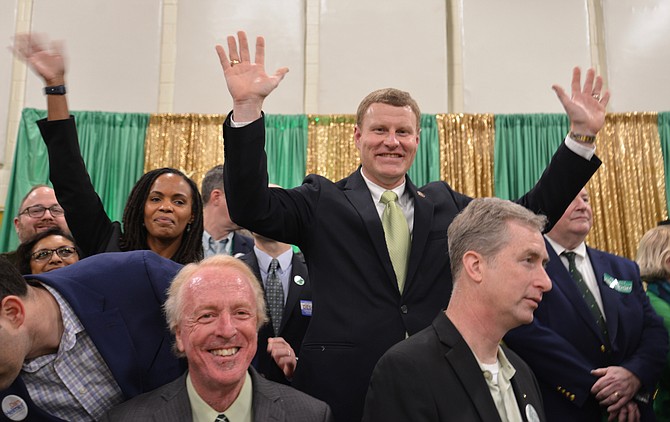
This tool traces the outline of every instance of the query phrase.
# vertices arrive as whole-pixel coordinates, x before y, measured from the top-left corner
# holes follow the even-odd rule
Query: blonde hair
[[[640,241],[637,254],[636,261],[640,268],[640,274],[643,279],[653,279],[655,278],[666,279],[670,278],[670,272],[665,264],[670,258],[670,227],[664,226],[658,226],[646,232]]]

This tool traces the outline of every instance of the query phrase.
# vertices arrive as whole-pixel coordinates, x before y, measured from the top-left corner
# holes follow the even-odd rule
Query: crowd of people
[[[263,104],[289,71],[284,67],[269,75],[264,68],[265,46],[262,36],[256,39],[254,57],[244,31],[215,47],[234,107],[223,124],[224,162],[207,172],[200,188],[179,169],[163,168],[146,172],[132,188],[120,223],[111,221],[91,183],[79,149],[76,124],[67,105],[65,60],[59,48],[29,34],[16,36],[14,51],[45,83],[48,117],[37,122],[49,155],[51,187],[40,184],[27,193],[13,222],[21,245],[0,259],[0,420],[60,420],[329,421],[521,421],[670,420],[670,357],[668,350],[670,314],[670,226],[655,227],[641,240],[637,263],[585,245],[593,218],[585,185],[601,164],[595,153],[595,137],[604,124],[609,95],[593,70],[573,70],[570,94],[557,85],[553,87],[570,120],[570,131],[535,186],[517,201],[467,197],[440,180],[417,188],[407,175],[419,145],[420,108],[409,93],[391,88],[373,91],[359,103],[353,137],[362,165],[340,182],[309,174],[300,186],[288,190],[268,183]]]

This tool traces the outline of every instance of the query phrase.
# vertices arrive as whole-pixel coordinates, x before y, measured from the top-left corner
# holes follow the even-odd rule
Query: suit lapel
[[[308,278],[307,269],[304,262],[301,260],[300,256],[294,253],[292,259],[291,272],[288,284],[288,294],[285,305],[281,325],[280,332],[282,332],[292,314],[292,311],[296,305],[298,300],[301,296],[304,289],[307,288],[307,282]],[[297,277],[300,277],[305,283],[301,285],[297,284],[295,281]]]
[[[617,311],[618,307],[618,293],[604,283],[604,274],[607,273],[613,276],[617,276],[612,269],[611,266],[603,253],[587,247],[587,252],[589,255],[596,279],[597,286],[600,292],[603,305],[603,309],[611,344],[615,344],[616,334],[617,336],[618,319],[619,315]]]
[[[162,422],[192,420],[192,412],[187,390],[186,385],[186,373],[176,380],[166,385],[161,393],[161,397],[166,404],[156,409],[152,419],[158,422]]]
[[[406,292],[412,285],[412,281],[421,261],[430,231],[434,214],[434,205],[422,192],[418,191],[407,175],[406,180],[406,188],[414,200],[414,221],[412,234],[411,247],[406,279],[405,286]]]
[[[546,272],[550,275],[553,287],[560,291],[572,304],[572,307],[583,320],[587,327],[592,331],[595,336],[603,341],[601,332],[593,315],[589,310],[587,305],[582,296],[575,282],[570,275],[560,258],[556,253],[552,246],[545,240],[547,251],[550,258],[549,262],[546,268]]]
[[[370,192],[362,177],[359,167],[347,180],[345,187],[344,193],[347,198],[354,207],[362,219],[382,264],[388,276],[388,280],[393,281],[393,286],[398,292],[397,279],[390,258],[386,244],[383,228],[375,205],[372,200]]]
[[[446,360],[456,375],[480,416],[481,421],[500,421],[500,417],[488,387],[483,376],[477,376],[481,373],[481,369],[478,364],[474,355],[461,335],[451,321],[443,313],[433,322],[433,326],[440,340],[448,349],[445,355]]]
[[[286,415],[281,401],[281,397],[274,384],[260,376],[258,374],[252,366],[249,369],[253,385],[253,399],[252,403],[253,409],[253,422],[280,421],[286,421]]]

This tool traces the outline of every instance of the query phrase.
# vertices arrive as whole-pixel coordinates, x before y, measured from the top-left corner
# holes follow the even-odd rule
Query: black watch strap
[[[66,89],[64,85],[58,85],[56,86],[48,86],[44,88],[44,93],[47,95],[62,95],[66,94]]]

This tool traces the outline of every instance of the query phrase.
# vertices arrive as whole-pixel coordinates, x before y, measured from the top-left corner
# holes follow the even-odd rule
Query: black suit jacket
[[[296,245],[303,251],[313,282],[312,295],[316,305],[301,351],[300,360],[293,382],[294,386],[329,403],[337,419],[346,422],[360,420],[365,396],[372,371],[379,357],[394,344],[430,325],[435,315],[448,304],[452,286],[447,247],[447,227],[455,217],[472,199],[455,191],[445,182],[433,182],[419,189],[406,177],[406,188],[414,203],[414,222],[411,248],[404,291],[399,293],[395,274],[386,246],[382,225],[369,191],[359,171],[336,183],[317,175],[309,175],[301,186],[291,189],[268,189],[267,163],[264,148],[264,120],[260,119],[244,127],[232,128],[227,120],[224,124],[225,153],[224,180],[230,215],[238,225],[273,239]],[[567,207],[600,164],[596,156],[589,162],[561,145],[536,186],[518,202],[534,211],[546,214],[551,222],[558,221]]]
[[[253,238],[248,237],[238,233],[239,232],[234,232],[233,236],[232,251],[232,256],[237,257],[248,253],[253,252],[254,242]]]
[[[332,420],[331,412],[327,404],[306,395],[294,389],[265,380],[250,367],[250,372],[253,385],[253,422],[328,422]],[[103,417],[102,422],[117,421],[121,422],[130,421],[140,421],[175,422],[191,421],[193,418],[186,385],[186,374],[176,380],[148,393],[115,407]]]
[[[509,332],[505,339],[506,343],[528,362],[538,378],[543,395],[548,418],[553,421],[587,421],[600,420],[602,409],[590,391],[597,378],[589,373],[592,369],[609,366],[622,366],[636,375],[642,383],[641,393],[653,393],[662,371],[668,349],[668,336],[661,319],[652,308],[642,286],[637,264],[627,259],[586,247],[594,271],[602,299],[611,347],[606,346],[605,340],[571,276],[552,246],[547,241],[546,245],[550,260],[546,270],[553,283],[553,289],[544,295],[531,324],[519,327]],[[610,287],[605,274],[617,279],[632,282],[630,293],[620,292]],[[654,420],[651,405],[639,405],[643,420]]]
[[[283,337],[295,351],[295,355],[299,357],[303,339],[311,318],[311,306],[312,302],[311,287],[303,254],[293,254],[291,272],[289,280],[289,290],[283,314],[279,333],[275,334],[270,321],[260,329],[258,337],[258,348],[254,361],[254,367],[264,376],[268,379],[285,384],[289,384],[282,371],[267,352],[267,338],[272,337]],[[262,284],[258,261],[254,250],[239,258],[249,266]]]
[[[374,369],[366,400],[363,420],[367,422],[408,421],[436,422],[441,421],[485,422],[501,420],[485,379],[474,355],[466,342],[444,312],[440,312],[431,326],[392,347],[381,358]],[[527,407],[532,406],[542,421],[546,420],[538,384],[531,370],[514,352],[504,347],[504,353],[516,371],[511,381],[523,420],[527,421]]]

